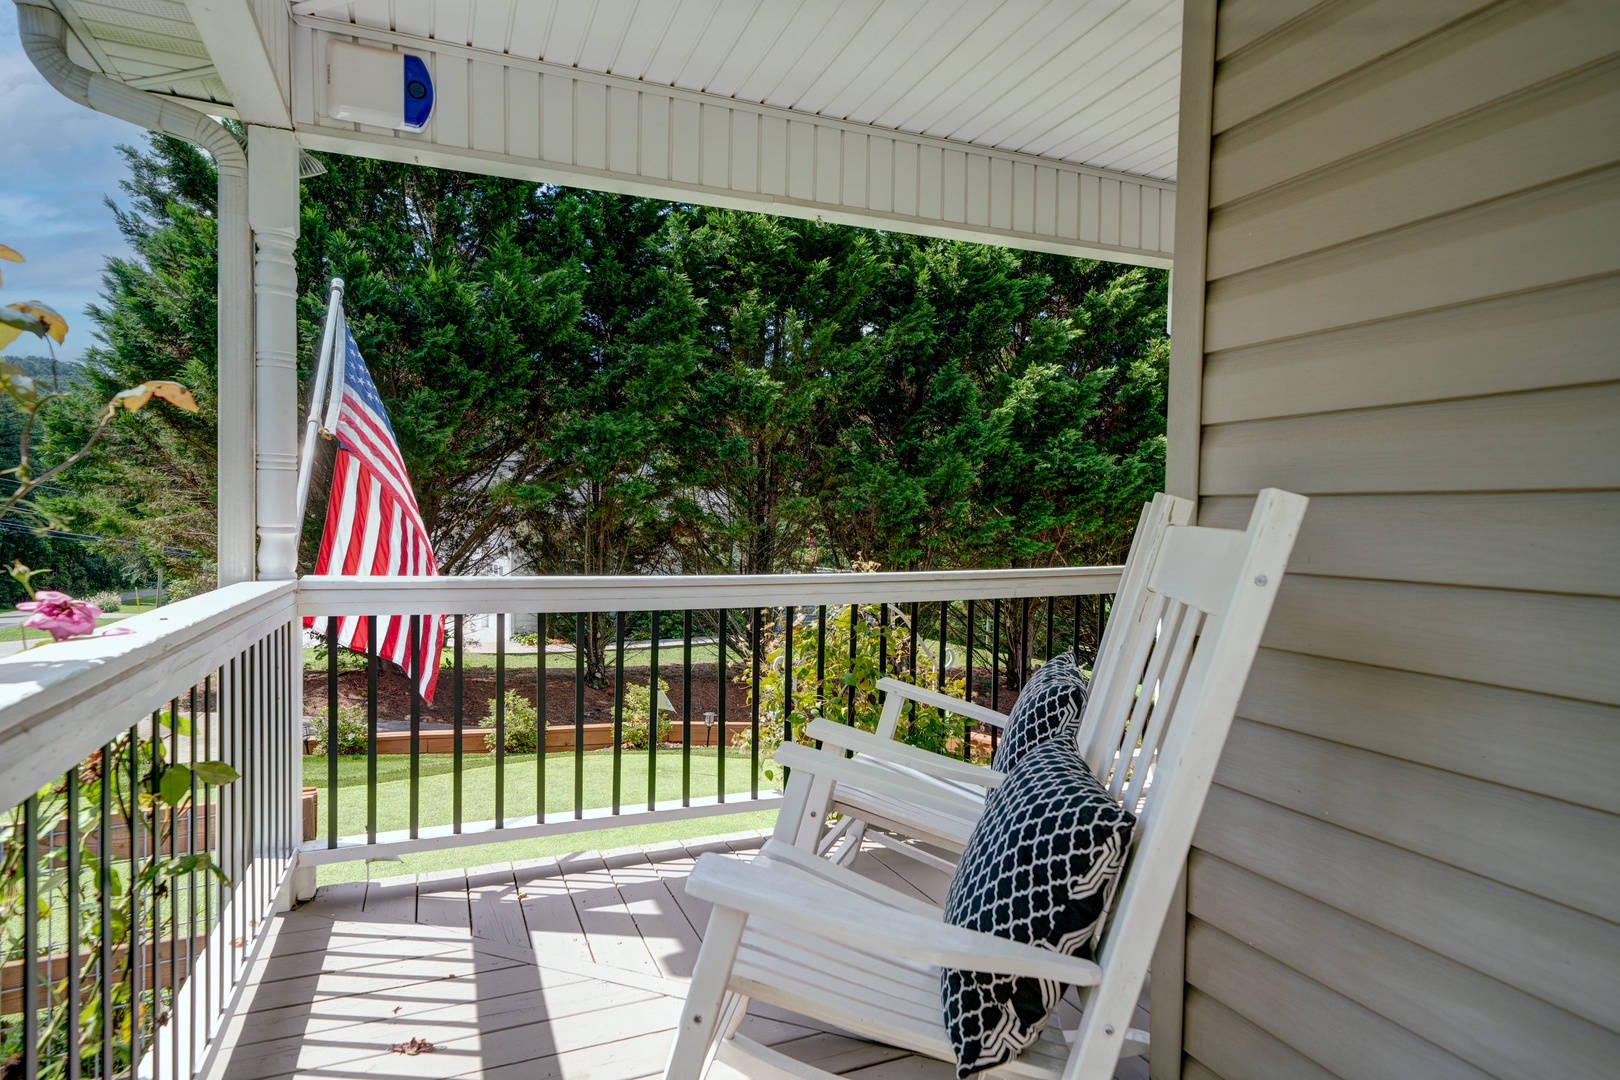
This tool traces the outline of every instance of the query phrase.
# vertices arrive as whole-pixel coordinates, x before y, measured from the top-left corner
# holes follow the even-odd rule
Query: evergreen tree
[[[1163,482],[1166,275],[1117,265],[332,156],[326,175],[305,181],[299,246],[301,363],[314,361],[330,276],[346,279],[345,311],[391,417],[444,573],[477,573],[509,549],[533,572],[605,574],[677,569],[765,573],[871,559],[890,569],[1062,564],[1119,559],[1140,503]],[[104,344],[90,353],[77,406],[52,435],[68,441],[111,390],[150,378],[173,378],[195,389],[202,412],[145,411],[119,427],[52,504],[78,528],[212,554],[216,417],[213,170],[206,156],[186,144],[155,135],[145,151],[126,150],[132,172],[118,216],[136,257],[110,261],[96,319]],[[321,512],[306,523],[305,566],[312,558]],[[589,630],[597,662],[604,630],[599,620]],[[318,474],[312,506],[325,498]]]

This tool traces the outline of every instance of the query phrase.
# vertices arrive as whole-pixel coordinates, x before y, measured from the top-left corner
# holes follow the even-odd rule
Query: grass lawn
[[[0,642],[15,642],[25,640],[31,644],[47,642],[51,640],[50,635],[45,631],[33,628],[25,628],[19,625],[15,626],[0,627]],[[122,621],[116,618],[104,618],[97,620],[98,627],[104,627]]]
[[[533,858],[565,852],[696,837],[763,827],[774,821],[774,810],[643,825],[407,855],[371,867],[373,877]],[[452,821],[454,780],[452,755],[438,754],[420,756],[420,825],[442,825]],[[387,755],[378,758],[378,830],[404,829],[409,825],[409,756]],[[362,835],[366,828],[366,757],[339,756],[338,834]],[[494,755],[469,752],[464,758],[462,776],[463,822],[494,818]],[[505,817],[533,817],[536,805],[535,756],[508,754],[505,772]],[[546,801],[548,816],[570,815],[574,804],[574,758],[571,752],[546,755]],[[584,755],[584,807],[611,806],[612,751],[590,751]],[[644,806],[647,798],[647,752],[623,751],[621,806]],[[661,749],[656,753],[656,792],[660,801],[679,797],[681,790],[681,750]],[[324,838],[328,818],[327,759],[323,756],[304,757],[304,784],[320,790],[319,831]],[[692,791],[695,797],[716,792],[717,752],[694,749],[692,756]],[[727,793],[748,796],[751,764],[746,752],[727,750],[725,776]],[[366,878],[367,864],[355,862],[322,867],[318,879],[323,884]],[[761,775],[761,791],[775,787]]]

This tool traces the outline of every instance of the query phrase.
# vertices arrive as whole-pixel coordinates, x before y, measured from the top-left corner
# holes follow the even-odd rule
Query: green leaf
[[[179,735],[189,737],[192,732],[191,718],[184,714],[165,711],[159,715],[160,723],[169,728]]]
[[[165,802],[172,806],[178,806],[190,795],[192,772],[186,765],[176,764],[165,770],[160,781],[160,792]]]
[[[21,368],[7,362],[0,361],[0,387],[15,400],[20,407],[30,411],[37,407],[39,395],[36,381]],[[27,320],[33,317],[0,306],[0,324],[11,325],[13,318]],[[39,332],[43,336],[43,323]]]
[[[230,784],[238,779],[240,774],[232,767],[224,761],[215,761],[197,762],[191,769],[202,782],[218,786]]]

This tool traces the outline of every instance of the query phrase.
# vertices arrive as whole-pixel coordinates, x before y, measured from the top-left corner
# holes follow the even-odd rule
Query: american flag
[[[338,444],[325,523],[314,573],[348,576],[436,576],[435,559],[387,413],[352,335],[343,325],[343,386],[334,433]],[[425,701],[432,702],[443,644],[443,616],[424,616],[419,623],[417,664],[411,664],[410,616],[393,616],[378,619],[377,655],[418,673],[418,688]],[[367,619],[362,616],[332,618],[341,645],[362,653],[368,649]],[[306,619],[304,624],[326,635],[328,619]]]

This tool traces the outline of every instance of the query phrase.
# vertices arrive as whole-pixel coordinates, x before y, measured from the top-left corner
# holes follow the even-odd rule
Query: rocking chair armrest
[[[841,888],[850,889],[873,901],[889,907],[908,912],[936,923],[943,919],[942,909],[915,895],[904,893],[859,874],[851,873],[844,867],[809,851],[775,839],[765,841],[760,853],[774,862],[785,863],[813,876],[829,881]]]
[[[1003,728],[1008,720],[1006,715],[977,704],[891,678],[883,678],[877,682],[876,687],[883,692],[897,694],[903,698],[990,725],[998,729]]]
[[[831,782],[835,787],[844,786],[885,795],[915,806],[919,819],[930,820],[948,816],[961,820],[969,829],[982,813],[983,803],[960,786],[900,767],[895,767],[859,756],[849,759],[835,747],[815,748],[796,743],[784,743],[775,752],[776,761],[791,772],[789,788],[803,776]]]
[[[1100,969],[1092,962],[953,925],[883,904],[843,885],[837,879],[765,857],[746,863],[715,853],[705,853],[698,860],[686,884],[686,893],[723,908],[792,928],[796,933],[835,941],[870,953],[950,968],[1054,980],[1064,985],[1093,986],[1100,980]],[[830,867],[845,874],[855,874],[846,868]]]
[[[819,718],[806,725],[805,733],[827,745],[856,752],[886,762],[907,767],[944,781],[984,788],[998,787],[1005,780],[1005,774],[983,765],[975,765],[879,736],[867,731]]]

